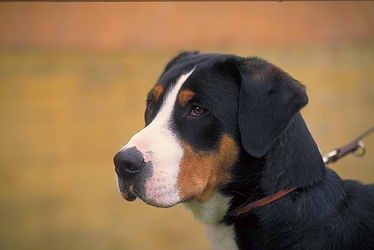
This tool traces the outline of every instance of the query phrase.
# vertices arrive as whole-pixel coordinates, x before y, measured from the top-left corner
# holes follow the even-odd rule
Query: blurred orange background
[[[144,97],[157,79],[168,60],[182,50],[199,50],[203,52],[231,53],[243,56],[259,56],[279,66],[307,86],[310,102],[302,113],[323,154],[346,143],[374,124],[374,2],[338,2],[291,2],[189,3],[184,2],[120,3],[0,3],[0,249],[209,249],[203,226],[193,219],[192,214],[179,205],[169,209],[161,209],[148,206],[138,200],[132,203],[125,202],[118,194],[112,162],[113,155],[143,126]],[[374,183],[374,134],[363,140],[367,147],[367,154],[362,158],[347,157],[330,166],[344,178],[358,179],[365,183]]]

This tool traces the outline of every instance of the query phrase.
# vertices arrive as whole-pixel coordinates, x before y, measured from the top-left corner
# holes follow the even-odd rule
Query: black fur
[[[236,241],[240,249],[338,249],[374,249],[374,186],[361,184],[354,181],[344,181],[333,171],[325,167],[318,149],[299,111],[308,101],[304,86],[276,66],[256,57],[245,58],[229,55],[188,53],[184,52],[172,60],[165,69],[158,83],[166,88],[177,81],[176,77],[195,68],[195,70],[182,87],[192,89],[196,94],[186,107],[175,106],[173,131],[199,151],[211,150],[217,147],[222,134],[226,133],[235,138],[241,148],[240,155],[237,162],[232,169],[233,181],[219,190],[222,194],[234,197],[229,210],[222,222],[235,227]],[[293,192],[269,204],[254,208],[243,215],[235,215],[233,211],[243,205],[289,188],[297,188]],[[207,111],[197,118],[188,114],[194,106],[201,106]],[[152,110],[146,110],[147,124],[153,119],[150,113],[158,111],[157,103],[153,103]]]

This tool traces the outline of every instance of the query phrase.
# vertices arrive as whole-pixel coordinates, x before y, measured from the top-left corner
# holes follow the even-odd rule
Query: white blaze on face
[[[177,81],[174,87],[168,92],[159,112],[155,118],[148,126],[132,137],[128,144],[123,149],[132,147],[136,147],[143,154],[145,162],[151,162],[153,170],[152,177],[147,180],[145,185],[146,193],[146,200],[154,205],[163,206],[168,206],[176,204],[180,201],[179,192],[176,188],[176,184],[179,170],[179,165],[184,153],[179,141],[175,134],[173,134],[170,128],[172,114],[179,90],[186,80],[194,70],[193,68],[189,73],[182,75]]]

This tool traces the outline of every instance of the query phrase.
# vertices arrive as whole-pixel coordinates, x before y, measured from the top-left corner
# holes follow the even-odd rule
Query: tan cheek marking
[[[183,89],[179,95],[179,99],[178,97],[179,102],[183,108],[184,107],[185,107],[190,100],[192,99],[195,94],[194,92],[188,89],[185,89],[184,91]]]
[[[189,144],[183,143],[182,147],[184,148],[185,152],[181,162],[178,176],[177,187],[180,193],[180,196],[182,200],[193,198],[200,202],[205,202],[209,201],[221,186],[230,182],[232,177],[230,171],[231,167],[235,164],[239,152],[239,148],[235,141],[228,135],[224,135],[221,141],[221,144],[218,152],[200,152],[196,153]]]
[[[153,96],[155,100],[156,102],[160,96],[163,92],[164,90],[162,86],[160,85],[158,86],[156,86],[153,91]]]

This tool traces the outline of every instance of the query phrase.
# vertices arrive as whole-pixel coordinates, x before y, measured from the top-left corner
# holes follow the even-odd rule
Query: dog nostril
[[[124,161],[123,163],[123,167],[127,170],[132,171],[136,171],[142,167],[143,163],[143,162],[138,163],[130,161]]]
[[[113,162],[114,160],[115,170],[117,174],[117,175],[123,178],[127,176],[128,174],[132,174],[135,173],[141,169],[144,164],[144,161],[142,153],[134,147],[126,149],[125,149],[118,152],[114,157]]]

